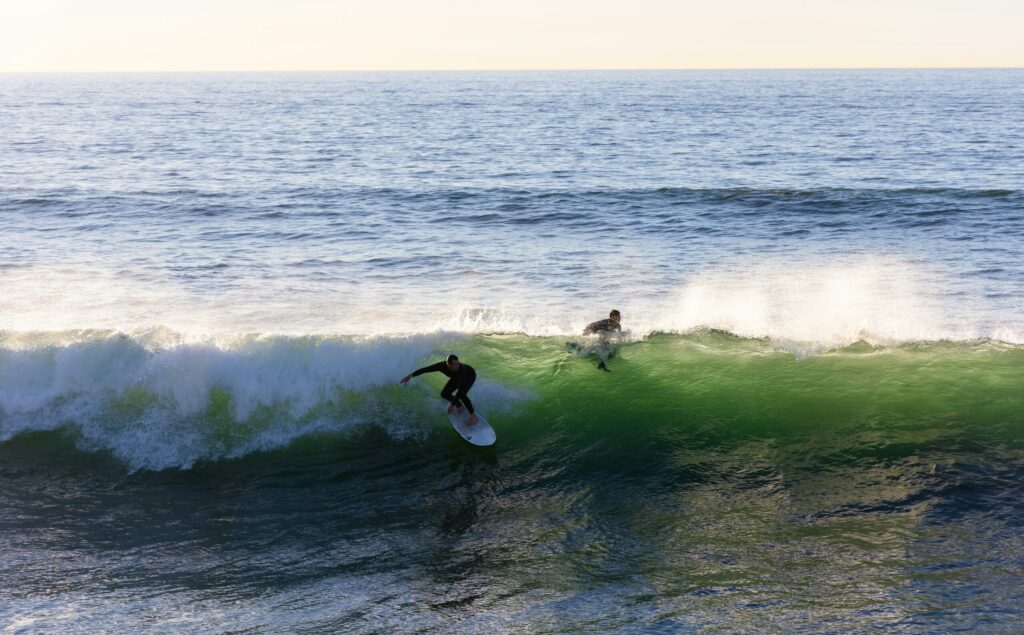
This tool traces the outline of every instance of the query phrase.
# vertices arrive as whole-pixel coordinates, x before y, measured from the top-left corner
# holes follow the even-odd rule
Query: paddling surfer
[[[608,359],[613,355],[608,341],[611,336],[616,333],[621,334],[621,313],[617,310],[611,310],[607,319],[596,321],[586,326],[583,332],[584,335],[598,335],[599,341],[597,348],[598,355],[601,358],[597,368],[601,370],[609,371],[606,364]]]
[[[478,417],[468,396],[469,391],[476,379],[476,372],[470,365],[461,363],[456,355],[450,353],[442,362],[421,368],[402,378],[401,384],[407,383],[412,377],[431,372],[440,372],[450,378],[441,391],[441,397],[450,402],[448,413],[453,414],[459,411],[465,406],[469,413],[468,426],[477,423]]]
[[[617,310],[612,310],[607,319],[596,321],[586,326],[583,332],[584,335],[599,334],[609,334],[613,332],[621,332],[621,313]]]

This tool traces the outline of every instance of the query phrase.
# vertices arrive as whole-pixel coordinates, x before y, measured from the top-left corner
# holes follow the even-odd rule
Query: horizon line
[[[712,72],[789,71],[883,71],[906,70],[1023,70],[1024,65],[1010,66],[851,66],[817,67],[810,66],[774,67],[660,67],[582,68],[443,68],[375,69],[371,68],[359,69],[208,69],[204,70],[184,69],[135,70],[0,70],[0,75],[51,75],[126,74],[183,74],[302,73],[465,73],[570,72]]]

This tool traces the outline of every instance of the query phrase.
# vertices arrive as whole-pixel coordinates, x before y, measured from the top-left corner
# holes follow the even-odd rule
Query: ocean
[[[0,631],[5,632],[373,633],[1020,632],[1024,612],[1024,70],[893,70],[889,71],[776,71],[0,75]],[[477,370],[472,401],[498,431],[491,449],[465,444],[445,420],[439,374],[398,380],[452,352]],[[624,332],[604,373],[583,326],[620,309]]]

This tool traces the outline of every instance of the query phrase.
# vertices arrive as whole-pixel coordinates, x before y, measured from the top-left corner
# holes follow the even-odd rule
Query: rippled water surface
[[[157,324],[214,330],[369,333],[465,327],[465,312],[497,311],[488,328],[545,333],[573,331],[607,302],[628,310],[641,330],[700,326],[702,316],[681,316],[675,304],[677,294],[705,276],[727,296],[751,283],[783,305],[814,303],[812,284],[797,297],[776,293],[777,283],[799,272],[829,282],[832,264],[862,269],[868,292],[883,297],[902,284],[914,311],[926,306],[934,336],[994,336],[1019,340],[1024,220],[1024,78],[1020,71],[810,72],[650,73],[6,76],[0,101],[3,249],[0,260],[15,289],[2,323],[17,328],[130,327]],[[736,316],[712,316],[708,325],[736,330]],[[887,336],[891,326],[860,316],[866,328]],[[786,331],[785,324],[765,323],[753,330]]]
[[[1024,506],[1024,70],[980,71],[97,75],[0,75],[0,628],[10,632],[865,632],[1014,632],[1021,622]],[[437,376],[398,386],[398,378],[452,350],[478,370],[472,398],[498,431],[496,447],[480,450],[462,442],[445,423]],[[626,332],[603,373],[594,368],[601,347],[577,334],[613,307],[622,310]]]

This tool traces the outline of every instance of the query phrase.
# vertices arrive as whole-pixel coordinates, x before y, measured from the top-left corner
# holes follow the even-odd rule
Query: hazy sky
[[[0,11],[0,71],[323,70],[642,68],[915,67],[1024,66],[1024,0],[5,0]]]

